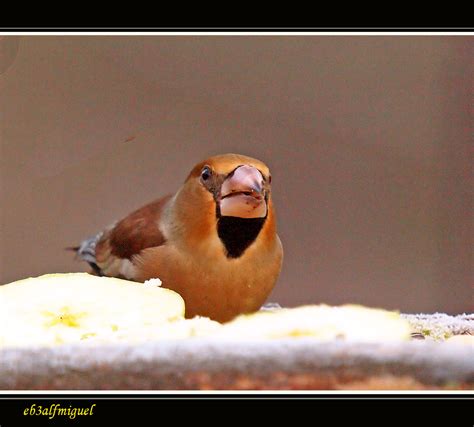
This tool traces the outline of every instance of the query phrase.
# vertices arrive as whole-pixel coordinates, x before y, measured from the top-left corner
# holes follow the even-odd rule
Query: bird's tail
[[[96,235],[82,241],[79,246],[66,247],[65,250],[71,251],[75,252],[76,258],[87,262],[92,268],[94,273],[100,276],[103,275],[102,271],[98,265],[97,265],[95,253],[96,244],[100,239],[103,233],[101,232]]]

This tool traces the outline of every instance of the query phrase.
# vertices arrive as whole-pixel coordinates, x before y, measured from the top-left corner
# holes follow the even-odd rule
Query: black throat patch
[[[245,250],[253,243],[262,228],[266,218],[243,218],[226,216],[224,217],[219,217],[217,224],[218,235],[224,245],[227,252],[227,257],[232,258],[239,258]]]

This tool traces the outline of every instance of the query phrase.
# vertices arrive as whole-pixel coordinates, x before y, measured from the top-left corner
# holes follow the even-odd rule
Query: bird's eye
[[[207,166],[203,168],[201,172],[201,179],[204,181],[206,181],[211,177],[212,173],[209,167],[208,168]]]
[[[272,177],[273,176],[269,175],[268,180],[269,183],[273,182],[272,181]]]

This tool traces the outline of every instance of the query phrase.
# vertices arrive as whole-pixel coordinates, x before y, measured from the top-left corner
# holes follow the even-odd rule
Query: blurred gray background
[[[152,199],[178,189],[193,164],[215,153],[237,152],[263,159],[271,167],[280,236],[286,249],[283,272],[270,300],[290,306],[307,303],[359,303],[411,312],[461,312],[474,310],[473,284],[472,170],[471,165],[473,70],[473,37],[461,36],[202,36],[0,36],[0,283],[43,273],[88,270],[62,248],[76,243]]]

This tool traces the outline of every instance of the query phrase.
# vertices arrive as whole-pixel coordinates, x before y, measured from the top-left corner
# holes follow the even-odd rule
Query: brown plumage
[[[220,321],[227,321],[239,314],[258,310],[272,290],[280,272],[283,254],[281,243],[276,233],[275,213],[271,197],[271,178],[269,168],[261,161],[237,154],[226,154],[212,157],[196,165],[191,171],[182,187],[172,196],[166,196],[135,211],[94,238],[83,242],[77,253],[92,265],[98,274],[120,277],[141,281],[157,277],[162,280],[163,286],[177,291],[185,300],[187,317],[198,315],[207,316]]]

